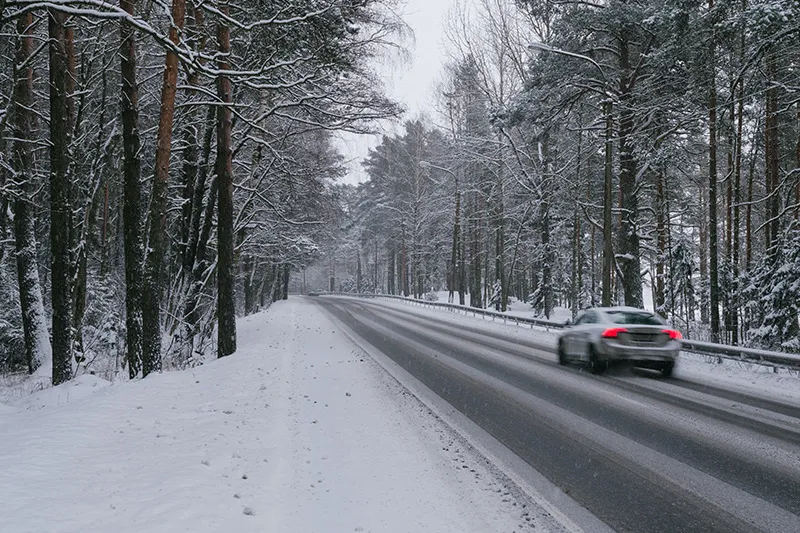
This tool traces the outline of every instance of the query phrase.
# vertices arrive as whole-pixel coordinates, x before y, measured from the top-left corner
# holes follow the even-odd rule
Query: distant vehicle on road
[[[665,377],[671,376],[680,348],[681,333],[668,327],[663,318],[649,311],[628,307],[591,308],[581,313],[573,324],[569,323],[559,337],[557,350],[559,363],[563,365],[573,362],[585,364],[594,374],[601,374],[612,364],[624,364],[657,370]]]

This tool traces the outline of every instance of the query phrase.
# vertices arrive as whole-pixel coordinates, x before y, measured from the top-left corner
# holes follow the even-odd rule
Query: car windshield
[[[656,315],[646,312],[624,311],[610,311],[606,313],[611,320],[616,324],[639,325],[663,325],[664,323],[662,319]]]

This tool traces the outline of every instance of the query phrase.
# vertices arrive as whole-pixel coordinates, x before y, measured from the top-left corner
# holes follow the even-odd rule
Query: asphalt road
[[[314,300],[355,334],[388,357],[488,433],[612,529],[622,532],[800,532],[800,407],[673,379],[657,379],[630,373],[594,376],[577,367],[559,367],[546,339],[506,334],[466,322],[457,325],[445,317],[416,314],[415,308],[347,298],[323,297]]]

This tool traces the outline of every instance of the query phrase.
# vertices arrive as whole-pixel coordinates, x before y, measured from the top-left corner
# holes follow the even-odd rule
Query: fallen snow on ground
[[[67,383],[61,386],[47,388],[28,396],[23,397],[12,404],[16,408],[22,410],[37,410],[56,406],[65,405],[76,402],[86,397],[91,396],[99,390],[111,384],[111,383],[95,376],[86,374],[82,375]]]
[[[557,531],[561,528],[530,503],[524,508],[460,440],[339,332],[311,301],[289,300],[239,322],[239,351],[233,356],[191,370],[153,375],[146,379],[112,385],[89,376],[17,401],[0,412],[0,493],[2,533],[173,532],[177,531],[206,532],[448,532]]]
[[[676,367],[675,376],[684,379],[705,385],[720,387],[782,401],[788,400],[800,406],[800,372],[783,369],[776,369],[772,367],[728,359],[719,360],[715,357],[710,357],[688,352],[683,352]]]
[[[776,369],[772,367],[726,359],[719,360],[715,357],[709,357],[683,351],[676,366],[675,377],[709,386],[720,387],[782,401],[788,400],[800,406],[800,372],[786,369]],[[497,332],[506,337],[533,341],[549,345],[554,349],[560,330],[547,330],[522,324],[517,326],[510,317],[505,322],[500,318],[474,316],[466,312],[455,312],[447,309],[428,307],[419,304],[393,299],[376,299],[380,305],[413,313],[420,316],[442,320],[455,325],[462,324],[489,332]]]

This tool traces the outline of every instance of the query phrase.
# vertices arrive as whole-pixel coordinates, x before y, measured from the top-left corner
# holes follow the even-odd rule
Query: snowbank
[[[3,533],[176,532],[221,532],[330,533],[359,531],[390,532],[561,531],[561,527],[540,509],[516,502],[479,459],[460,447],[457,439],[374,363],[351,344],[311,302],[290,300],[239,322],[239,351],[233,356],[188,371],[167,373],[111,386],[89,377],[39,394],[19,404],[25,410],[4,414],[0,439],[0,495]]]
[[[35,410],[56,407],[74,403],[91,396],[96,392],[110,385],[110,382],[87,373],[56,387],[49,387],[17,400],[13,405],[20,410]]]

